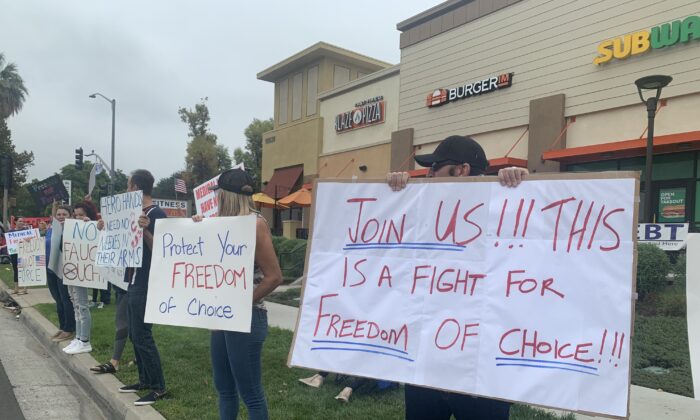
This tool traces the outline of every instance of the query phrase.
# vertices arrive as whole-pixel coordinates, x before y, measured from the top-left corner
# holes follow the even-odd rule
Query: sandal
[[[90,369],[91,371],[98,374],[104,374],[109,373],[113,374],[117,372],[117,369],[110,363],[112,362],[108,362],[91,368]]]

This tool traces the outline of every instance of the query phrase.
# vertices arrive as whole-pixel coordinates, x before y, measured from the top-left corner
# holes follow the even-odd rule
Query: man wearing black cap
[[[509,416],[510,403],[501,401],[448,392],[406,384],[405,391],[406,420],[449,420],[453,414],[457,420],[507,420]],[[455,135],[446,138],[437,147],[433,153],[414,156],[419,165],[430,168],[427,177],[454,177],[483,175],[488,167],[488,161],[482,148],[476,141],[469,137]],[[512,187],[518,186],[529,171],[524,168],[512,167],[499,170],[498,177],[502,185]],[[387,181],[394,192],[403,189],[410,177],[407,172],[394,172],[387,174]]]

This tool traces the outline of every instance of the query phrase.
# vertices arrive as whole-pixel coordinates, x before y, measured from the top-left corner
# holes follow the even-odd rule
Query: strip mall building
[[[651,190],[653,214],[650,218],[640,209],[640,220],[690,223],[691,231],[700,228],[700,1],[581,1],[571,0],[451,0],[399,23],[401,64],[394,66],[321,42],[258,74],[258,78],[275,83],[275,129],[263,135],[263,177],[268,195],[283,196],[316,178],[383,178],[388,170],[408,170],[418,177],[426,172],[413,167],[412,154],[430,153],[444,137],[454,134],[471,135],[484,147],[493,173],[502,166],[526,166],[531,172],[645,170],[647,113],[633,81],[653,73],[673,76],[673,82],[663,90],[654,130],[653,182],[650,189],[642,182],[642,197]],[[290,227],[301,227],[301,219],[309,220],[300,213],[289,218]]]

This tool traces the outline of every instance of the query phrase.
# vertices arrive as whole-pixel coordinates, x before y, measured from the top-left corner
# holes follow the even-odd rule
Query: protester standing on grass
[[[76,338],[67,346],[62,350],[68,354],[77,354],[91,352],[92,348],[90,341],[92,321],[90,311],[88,305],[88,288],[77,286],[68,286],[75,313],[76,327]],[[73,218],[87,222],[97,220],[97,210],[92,202],[88,201],[75,204],[73,211]]]
[[[71,206],[61,205],[54,201],[52,208],[52,224],[46,229],[45,238],[46,243],[47,279],[47,284],[50,292],[53,298],[56,302],[56,309],[59,321],[59,331],[51,337],[52,341],[57,342],[74,339],[76,323],[75,318],[75,314],[68,290],[67,286],[63,284],[62,275],[62,229],[65,219],[69,218],[72,212]],[[54,235],[55,230],[58,230],[58,234]]]
[[[256,243],[253,280],[254,284],[252,317],[250,333],[226,331],[212,331],[210,344],[215,387],[219,396],[219,414],[221,420],[232,420],[237,418],[239,406],[239,394],[245,403],[250,420],[268,420],[268,410],[261,378],[261,356],[263,343],[267,335],[267,312],[262,299],[282,283],[282,276],[277,257],[273,248],[270,230],[266,221],[256,210],[251,197],[254,192],[252,177],[242,169],[232,169],[222,173],[212,190],[217,190],[218,206],[218,217],[256,215]],[[202,220],[202,215],[193,216],[193,220],[197,222]]]
[[[26,294],[27,292],[27,288],[20,288],[18,282],[18,254],[16,253],[10,255],[11,263],[13,271],[14,289],[12,293],[17,295]],[[25,224],[24,219],[22,216],[16,218],[15,223],[15,229],[9,232],[19,231],[31,228],[31,226]]]
[[[127,192],[143,191],[143,212],[138,220],[138,224],[143,230],[143,249],[142,266],[137,268],[128,268],[126,274],[129,284],[126,297],[128,326],[128,334],[133,344],[139,375],[139,383],[121,387],[119,391],[125,393],[134,393],[148,389],[152,391],[133,403],[138,406],[154,404],[156,400],[161,399],[167,392],[159,353],[152,332],[152,324],[144,322],[153,244],[153,236],[156,220],[167,217],[163,210],[154,204],[151,196],[154,180],[153,175],[149,171],[140,169],[133,172],[128,180],[127,187]]]
[[[457,420],[480,419],[505,420],[509,418],[510,403],[502,401],[443,391],[406,384],[405,391],[406,420],[449,420],[453,414]],[[483,175],[488,167],[488,161],[482,147],[470,137],[458,136],[449,136],[437,146],[434,153],[415,156],[416,163],[424,167],[430,167],[428,177],[462,177]],[[528,173],[527,169],[513,167],[499,170],[498,177],[503,186],[516,187]],[[392,190],[399,191],[405,187],[410,175],[405,172],[387,173],[387,180]]]

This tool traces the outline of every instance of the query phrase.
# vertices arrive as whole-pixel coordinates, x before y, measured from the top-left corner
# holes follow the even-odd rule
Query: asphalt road
[[[13,391],[13,388],[9,380],[2,364],[2,360],[0,360],[0,413],[2,413],[2,417],[8,420],[24,420],[25,418],[22,413]]]

